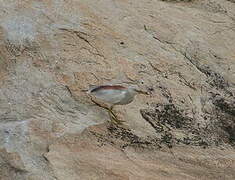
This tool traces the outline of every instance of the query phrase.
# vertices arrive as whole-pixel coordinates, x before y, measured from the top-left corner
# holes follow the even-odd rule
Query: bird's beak
[[[148,95],[149,95],[149,92],[138,90],[135,91],[139,93],[141,94]]]

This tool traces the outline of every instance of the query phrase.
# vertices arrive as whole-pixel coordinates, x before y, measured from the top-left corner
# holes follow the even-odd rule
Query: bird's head
[[[132,91],[132,92],[134,95],[139,94],[147,95],[151,95],[151,93],[148,87],[146,86],[144,81],[140,79],[141,80],[138,80],[130,82],[124,82],[127,83],[129,86],[129,90]],[[144,90],[147,88],[149,90]]]

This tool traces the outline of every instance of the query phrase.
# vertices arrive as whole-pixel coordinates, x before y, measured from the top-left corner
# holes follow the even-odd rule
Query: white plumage
[[[105,107],[101,105],[96,102],[95,103],[100,106],[109,110],[110,114],[112,120],[115,120],[116,123],[120,123],[121,121],[117,119],[117,117],[113,112],[112,110],[114,105],[123,105],[131,103],[134,99],[135,95],[139,93],[145,94],[149,94],[146,92],[144,92],[132,87],[126,87],[118,85],[103,85],[101,86],[96,86],[91,88],[88,92],[91,96],[93,96],[97,99],[102,101],[102,102],[110,104],[112,106],[109,108]]]

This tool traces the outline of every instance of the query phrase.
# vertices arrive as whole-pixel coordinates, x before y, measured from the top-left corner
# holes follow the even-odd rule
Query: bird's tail
[[[83,92],[90,93],[93,89],[97,87],[98,86],[93,85],[89,85],[89,88],[88,89],[80,90]]]

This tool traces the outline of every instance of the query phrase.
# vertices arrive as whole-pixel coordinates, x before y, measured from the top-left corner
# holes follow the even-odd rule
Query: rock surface
[[[192,1],[130,0],[85,0],[54,1],[50,0],[34,1],[35,0],[7,1],[0,0],[0,146],[0,179],[7,180],[66,180],[105,179],[109,180],[168,179],[235,179],[235,20],[235,4],[233,0],[196,0]],[[132,104],[114,107],[119,117],[127,122],[121,127],[110,124],[108,113],[103,109],[94,105],[84,91],[89,85],[111,83],[138,85],[141,89],[151,92],[150,96],[137,96]]]

